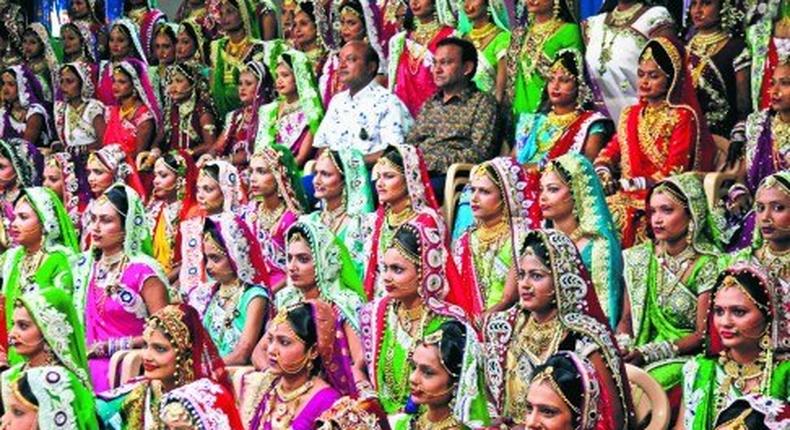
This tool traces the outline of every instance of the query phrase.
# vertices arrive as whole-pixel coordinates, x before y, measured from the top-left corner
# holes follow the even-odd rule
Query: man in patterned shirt
[[[438,88],[437,93],[423,106],[414,126],[407,135],[406,142],[422,149],[431,181],[438,198],[442,198],[446,170],[454,163],[467,163],[478,164],[497,155],[499,141],[495,138],[498,124],[498,107],[494,97],[478,90],[472,81],[477,65],[477,52],[471,42],[452,37],[443,40],[438,43],[433,70],[434,81]]]
[[[395,95],[379,84],[375,78],[380,61],[376,52],[366,42],[356,41],[345,44],[340,53],[339,79],[348,88],[335,95],[331,100],[326,114],[316,134],[313,144],[315,148],[328,148],[335,151],[353,147],[365,155],[365,163],[372,166],[388,145],[403,143],[405,134],[412,123],[412,119],[405,106]]]

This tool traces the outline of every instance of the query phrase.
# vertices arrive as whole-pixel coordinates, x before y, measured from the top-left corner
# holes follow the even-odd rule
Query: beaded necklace
[[[468,35],[470,40],[478,51],[482,52],[490,42],[499,32],[499,28],[494,23],[490,22],[479,28],[473,28]]]
[[[598,71],[601,75],[605,74],[608,68],[608,63],[613,57],[612,49],[615,40],[629,28],[629,24],[633,21],[642,10],[643,6],[641,2],[638,2],[622,11],[616,8],[609,13],[605,19],[603,24],[602,47]]]
[[[718,53],[729,39],[731,35],[721,30],[708,34],[696,34],[691,40],[689,44],[689,53],[698,57],[698,62],[692,71],[692,82],[695,86],[699,86],[699,81],[705,68],[711,61],[712,57]]]
[[[548,39],[554,35],[565,22],[555,18],[553,18],[542,23],[536,23],[531,27],[522,47],[520,54],[521,64],[523,76],[528,79],[536,70],[540,64],[544,53],[544,46]]]

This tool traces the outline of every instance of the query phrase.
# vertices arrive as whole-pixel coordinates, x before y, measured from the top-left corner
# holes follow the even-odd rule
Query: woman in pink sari
[[[162,115],[154,92],[150,82],[145,64],[133,59],[126,59],[116,64],[113,69],[112,81],[113,94],[117,103],[108,107],[105,116],[107,123],[103,141],[104,145],[119,144],[127,155],[133,159],[142,152],[149,149],[162,122]]]
[[[100,392],[109,389],[108,371],[110,359],[115,352],[125,349],[138,348],[144,346],[143,335],[146,318],[168,304],[168,281],[159,264],[151,257],[151,240],[142,200],[133,189],[122,185],[115,185],[102,195],[92,207],[90,230],[94,249],[83,253],[79,259],[74,270],[74,305],[86,329],[86,341],[88,348],[89,368],[94,390]]]
[[[147,63],[145,52],[141,44],[137,27],[133,22],[127,19],[119,19],[113,23],[109,35],[109,41],[110,61],[102,61],[100,68],[100,75],[97,90],[97,98],[107,106],[116,104],[112,88],[112,80],[113,71],[118,62],[131,58]]]

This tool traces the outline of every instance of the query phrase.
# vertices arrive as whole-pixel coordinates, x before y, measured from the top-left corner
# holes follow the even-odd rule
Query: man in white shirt
[[[317,148],[328,148],[334,151],[352,147],[364,154],[366,165],[373,165],[385,149],[389,144],[402,144],[413,121],[405,105],[393,94],[375,80],[379,62],[378,54],[366,42],[354,41],[346,44],[340,51],[340,64],[338,72],[340,80],[347,88],[333,97],[314,139],[313,146]]]

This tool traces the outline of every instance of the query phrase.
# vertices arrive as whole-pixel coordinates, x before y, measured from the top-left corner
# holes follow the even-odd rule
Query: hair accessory
[[[28,399],[23,396],[19,388],[19,380],[10,383],[13,394],[18,401],[22,403],[25,407],[34,411],[38,411],[38,406],[29,401]]]
[[[203,236],[203,243],[213,251],[223,256],[227,256],[227,251],[224,246],[221,245],[217,239],[215,239],[213,235],[206,231]]]
[[[669,185],[664,181],[654,188],[653,194],[664,194],[676,203],[684,208],[688,208],[687,198],[673,187]]]
[[[554,369],[553,366],[548,366],[535,376],[532,381],[532,384],[543,382],[547,382],[555,392],[566,404],[575,414],[579,414],[580,410],[570,402],[563,392],[554,378],[553,373]]]
[[[756,300],[742,283],[740,283],[736,277],[731,275],[726,275],[721,283],[720,291],[731,288],[735,288],[739,290],[757,307],[762,310],[767,312],[769,309],[767,305],[759,303]]]

